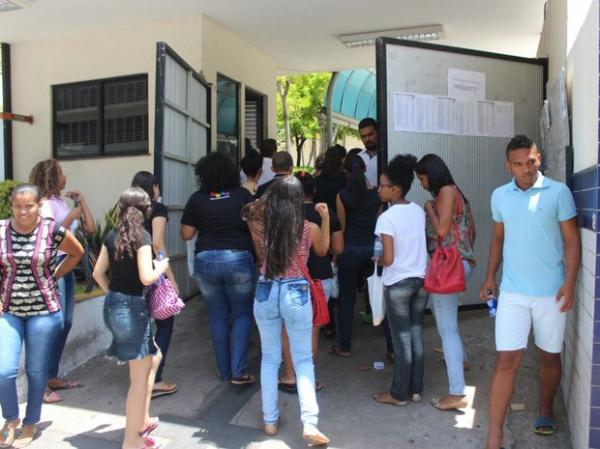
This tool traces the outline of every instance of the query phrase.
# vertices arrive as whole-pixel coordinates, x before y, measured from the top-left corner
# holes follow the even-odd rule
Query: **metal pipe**
[[[333,141],[333,95],[339,72],[333,72],[328,87],[326,94],[326,121],[325,144],[325,148],[328,148],[332,145]]]

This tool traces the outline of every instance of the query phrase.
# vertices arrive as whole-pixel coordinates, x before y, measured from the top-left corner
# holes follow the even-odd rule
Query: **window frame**
[[[51,127],[52,139],[52,153],[54,159],[61,160],[101,159],[110,158],[115,158],[137,156],[147,156],[151,154],[150,149],[150,99],[149,94],[150,90],[148,73],[140,73],[136,74],[65,83],[51,85],[52,120]],[[147,85],[147,106],[148,120],[147,145],[146,149],[133,151],[126,151],[115,153],[106,153],[105,148],[105,136],[104,138],[105,125],[104,120],[105,116],[104,111],[105,107],[104,100],[104,85],[111,82],[126,81],[145,78]],[[98,96],[99,95],[99,151],[97,154],[77,155],[59,155],[57,148],[57,140],[56,125],[57,109],[55,99],[56,91],[61,88],[80,87],[87,85],[97,85],[99,88]]]
[[[230,82],[234,84],[236,89],[236,100],[237,104],[236,113],[236,126],[238,147],[235,162],[239,162],[243,156],[242,155],[242,148],[243,144],[241,140],[242,117],[241,114],[241,96],[242,86],[241,82],[234,79],[220,72],[217,72],[215,86],[215,99],[216,103],[215,120],[215,133],[216,137],[215,142],[215,150],[218,149],[219,137],[218,103],[219,102],[218,85],[220,78]]]

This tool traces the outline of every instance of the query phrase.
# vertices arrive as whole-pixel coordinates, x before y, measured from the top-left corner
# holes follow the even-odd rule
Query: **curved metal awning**
[[[332,141],[334,123],[347,126],[357,127],[359,121],[367,117],[377,118],[377,106],[376,75],[374,69],[357,69],[338,72],[334,72],[331,78],[327,92],[326,100],[327,122],[327,147]]]

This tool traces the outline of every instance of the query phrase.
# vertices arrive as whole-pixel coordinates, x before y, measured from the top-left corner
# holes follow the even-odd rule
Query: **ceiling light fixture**
[[[4,12],[16,10],[25,8],[29,8],[31,5],[31,0],[0,0],[0,12]]]
[[[338,39],[348,48],[354,48],[374,45],[377,38],[382,37],[411,40],[436,40],[445,38],[442,24],[406,28],[394,29],[352,34],[340,35]]]

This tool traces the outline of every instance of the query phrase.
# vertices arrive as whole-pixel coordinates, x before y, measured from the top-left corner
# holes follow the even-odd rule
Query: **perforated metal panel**
[[[160,181],[163,203],[168,207],[169,213],[165,242],[170,256],[171,265],[184,298],[192,295],[198,290],[188,273],[185,242],[179,236],[180,221],[184,206],[190,196],[196,189],[193,165],[203,156],[207,154],[209,137],[209,122],[210,88],[207,82],[170,48],[164,43],[158,43],[157,48],[156,122],[155,129],[155,174]]]
[[[478,264],[469,281],[469,287],[462,300],[462,305],[479,304],[478,291],[484,281],[492,226],[490,207],[490,195],[495,188],[509,181],[510,177],[505,169],[505,148],[510,138],[483,137],[409,132],[398,132],[394,130],[394,92],[409,92],[436,95],[447,95],[447,69],[452,68],[482,72],[486,74],[486,100],[514,102],[515,134],[528,134],[534,141],[539,139],[538,115],[544,98],[545,72],[545,61],[490,54],[460,49],[385,39],[377,42],[377,66],[380,131],[384,148],[383,157],[385,163],[397,154],[411,153],[419,158],[428,153],[436,153],[446,162],[457,184],[468,198],[473,208],[477,231],[475,252]],[[432,197],[415,181],[407,198],[421,205]]]

